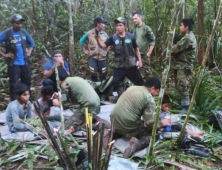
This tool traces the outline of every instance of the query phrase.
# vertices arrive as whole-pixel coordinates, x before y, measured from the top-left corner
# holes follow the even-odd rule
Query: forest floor
[[[176,144],[174,139],[170,140],[165,140],[160,143],[158,141],[155,145],[154,154],[152,157],[145,156],[142,159],[136,158],[129,159],[139,164],[139,169],[167,169],[171,170],[184,169],[219,170],[222,165],[222,138],[221,131],[213,129],[213,126],[209,125],[205,118],[209,118],[209,113],[217,107],[220,107],[215,99],[220,100],[222,90],[221,79],[214,75],[213,76],[209,73],[207,81],[203,81],[203,85],[200,85],[200,90],[204,90],[205,96],[201,96],[202,93],[200,92],[197,99],[205,105],[198,105],[198,100],[194,108],[194,114],[198,113],[198,120],[191,120],[191,123],[203,130],[209,132],[214,135],[210,135],[204,140],[209,148],[213,148],[215,150],[213,155],[207,158],[203,158],[196,156],[183,154],[181,149]],[[34,169],[54,169],[59,170],[55,153],[49,144],[28,144],[30,143],[11,141],[13,142],[6,142],[0,139],[0,170],[8,169],[12,170],[17,169],[27,170]],[[39,69],[43,67],[36,64],[32,66],[34,68],[32,74],[32,93],[33,99],[37,99],[40,94],[40,90],[42,86],[42,73],[44,72]],[[85,78],[87,67],[87,61],[80,60],[81,62],[76,64],[80,67],[76,69],[78,75]],[[117,150],[113,148],[112,155],[120,157],[123,155]],[[24,157],[19,157],[13,160],[10,160],[11,157],[23,153],[25,153]],[[72,141],[68,139],[65,139],[67,146],[74,146]],[[79,144],[85,147],[87,142],[80,140]],[[209,87],[214,87],[219,88],[216,90],[211,88]],[[1,105],[3,110],[7,107]],[[9,96],[4,95],[5,100]],[[3,102],[7,104],[7,99]],[[204,83],[208,85],[205,88]],[[4,93],[7,93],[7,87]],[[37,147],[41,147],[40,149],[36,149]],[[36,157],[40,155],[42,157]]]

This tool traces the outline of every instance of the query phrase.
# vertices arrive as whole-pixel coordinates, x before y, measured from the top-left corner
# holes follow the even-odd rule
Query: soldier
[[[119,86],[122,82],[126,76],[133,84],[137,85],[141,85],[145,84],[136,65],[136,57],[134,56],[137,56],[139,62],[137,67],[141,68],[142,67],[142,63],[139,49],[133,34],[125,32],[126,26],[126,21],[124,18],[120,17],[115,20],[116,28],[116,34],[115,34],[108,39],[105,43],[101,40],[100,36],[98,36],[97,41],[99,45],[100,46],[104,48],[105,47],[113,45],[114,47],[114,66],[113,85],[115,86]],[[120,96],[122,92],[119,91]]]
[[[19,79],[20,77],[22,84],[23,82],[26,86],[27,85],[29,89],[31,85],[31,75],[29,58],[30,58],[34,45],[34,41],[30,35],[26,30],[22,29],[23,22],[25,21],[22,17],[22,16],[18,14],[15,14],[10,17],[10,22],[11,20],[12,27],[5,30],[0,33],[0,43],[5,42],[5,53],[0,50],[0,55],[7,59],[8,69],[9,82],[10,92],[10,97],[11,101],[15,100],[16,99],[15,90],[15,86]]]
[[[108,47],[107,49],[101,48],[99,47],[95,38],[96,35],[100,35],[102,41],[105,42],[109,37],[106,32],[103,31],[105,26],[106,21],[102,20],[104,19],[100,17],[98,17],[94,19],[95,28],[94,28],[86,33],[80,40],[80,44],[84,53],[89,56],[88,62],[91,75],[91,80],[95,82],[99,81],[98,80],[97,76],[97,72],[99,72],[101,82],[106,79],[107,71],[107,66],[106,55],[110,48]],[[87,39],[88,39],[88,49],[87,51],[84,45],[84,44]]]
[[[69,99],[73,102],[79,104],[79,107],[69,119],[65,121],[65,129],[69,129],[71,132],[78,131],[85,121],[85,107],[88,107],[89,113],[93,114],[93,118],[96,118],[97,115],[100,111],[100,101],[99,97],[93,88],[88,82],[83,79],[79,77],[68,77],[68,73],[63,69],[59,70],[59,75],[61,86],[63,93],[63,99],[61,100],[65,101]]]
[[[143,68],[141,69],[141,73],[144,80],[145,80],[149,77],[152,77],[152,70],[150,62],[150,58],[155,44],[155,37],[150,27],[145,24],[142,20],[142,15],[140,12],[136,12],[134,13],[133,14],[133,18],[134,26],[131,31],[134,35],[140,51],[143,64]]]
[[[180,94],[181,96],[181,102],[182,110],[183,110],[187,111],[189,107],[190,102],[189,93],[189,87],[190,83],[191,73],[196,55],[196,39],[192,31],[194,30],[194,21],[191,19],[184,19],[181,21],[180,32],[180,33],[184,35],[184,37],[174,45],[173,45],[171,50],[172,54],[172,67],[174,71],[174,73],[175,87]]]
[[[154,120],[156,107],[155,102],[153,96],[158,95],[161,85],[161,83],[159,79],[155,77],[151,77],[145,82],[144,86],[132,86],[127,89],[120,97],[110,115],[111,119],[114,123],[114,139],[121,136],[125,136],[130,137],[130,146],[124,151],[123,156],[124,158],[128,158],[132,156],[135,152],[141,150],[149,145],[149,141],[152,131]],[[170,119],[162,119],[159,126],[165,125],[164,126],[170,125]],[[107,139],[106,135],[104,141],[106,141]],[[143,120],[140,118],[143,117]]]

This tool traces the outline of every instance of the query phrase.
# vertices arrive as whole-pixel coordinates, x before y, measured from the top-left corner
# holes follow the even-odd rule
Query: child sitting
[[[41,90],[41,98],[38,99],[38,102],[40,106],[41,111],[42,111],[47,119],[47,120],[51,121],[55,120],[56,121],[61,121],[60,115],[50,116],[50,107],[53,106],[59,106],[59,102],[57,98],[57,93],[54,93],[53,88],[51,85],[46,85],[48,86],[43,86]]]
[[[6,123],[8,124],[10,132],[14,133],[18,131],[29,131],[29,128],[28,128],[23,124],[18,121],[18,118],[23,120],[28,119],[33,117],[31,110],[31,103],[29,100],[30,96],[29,89],[25,84],[20,83],[16,85],[16,87],[15,91],[17,99],[13,101],[10,103],[9,104],[6,111]]]

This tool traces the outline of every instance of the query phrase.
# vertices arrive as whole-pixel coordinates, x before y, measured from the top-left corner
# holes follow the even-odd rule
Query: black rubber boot
[[[141,150],[145,148],[149,145],[149,141],[151,140],[146,139],[148,138],[143,137],[139,139],[138,139],[135,137],[131,137],[130,141],[129,142],[130,144],[128,148],[126,148],[123,154],[123,158],[129,158],[136,152]]]

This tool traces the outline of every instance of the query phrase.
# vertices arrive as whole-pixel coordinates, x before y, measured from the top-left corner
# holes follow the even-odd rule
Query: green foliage
[[[222,91],[221,80],[219,81],[215,80],[213,76],[212,77],[212,72],[205,70],[203,77],[197,90],[197,94],[195,100],[194,111],[195,115],[201,116],[201,117],[205,118],[211,114],[215,108],[219,107],[221,106],[221,102],[220,100],[222,96]],[[197,67],[195,74],[192,78],[191,83],[191,94],[192,94],[196,83],[199,76],[200,69],[198,68]]]
[[[33,166],[36,161],[36,155],[34,151],[33,147],[29,147],[31,148],[25,148],[24,152],[25,150],[25,158],[26,158],[23,163],[26,164],[27,164],[28,168],[28,169],[33,170]]]
[[[20,145],[20,143],[14,143],[13,146],[10,147],[9,145],[9,149],[11,149],[6,153],[9,155],[17,149]]]

